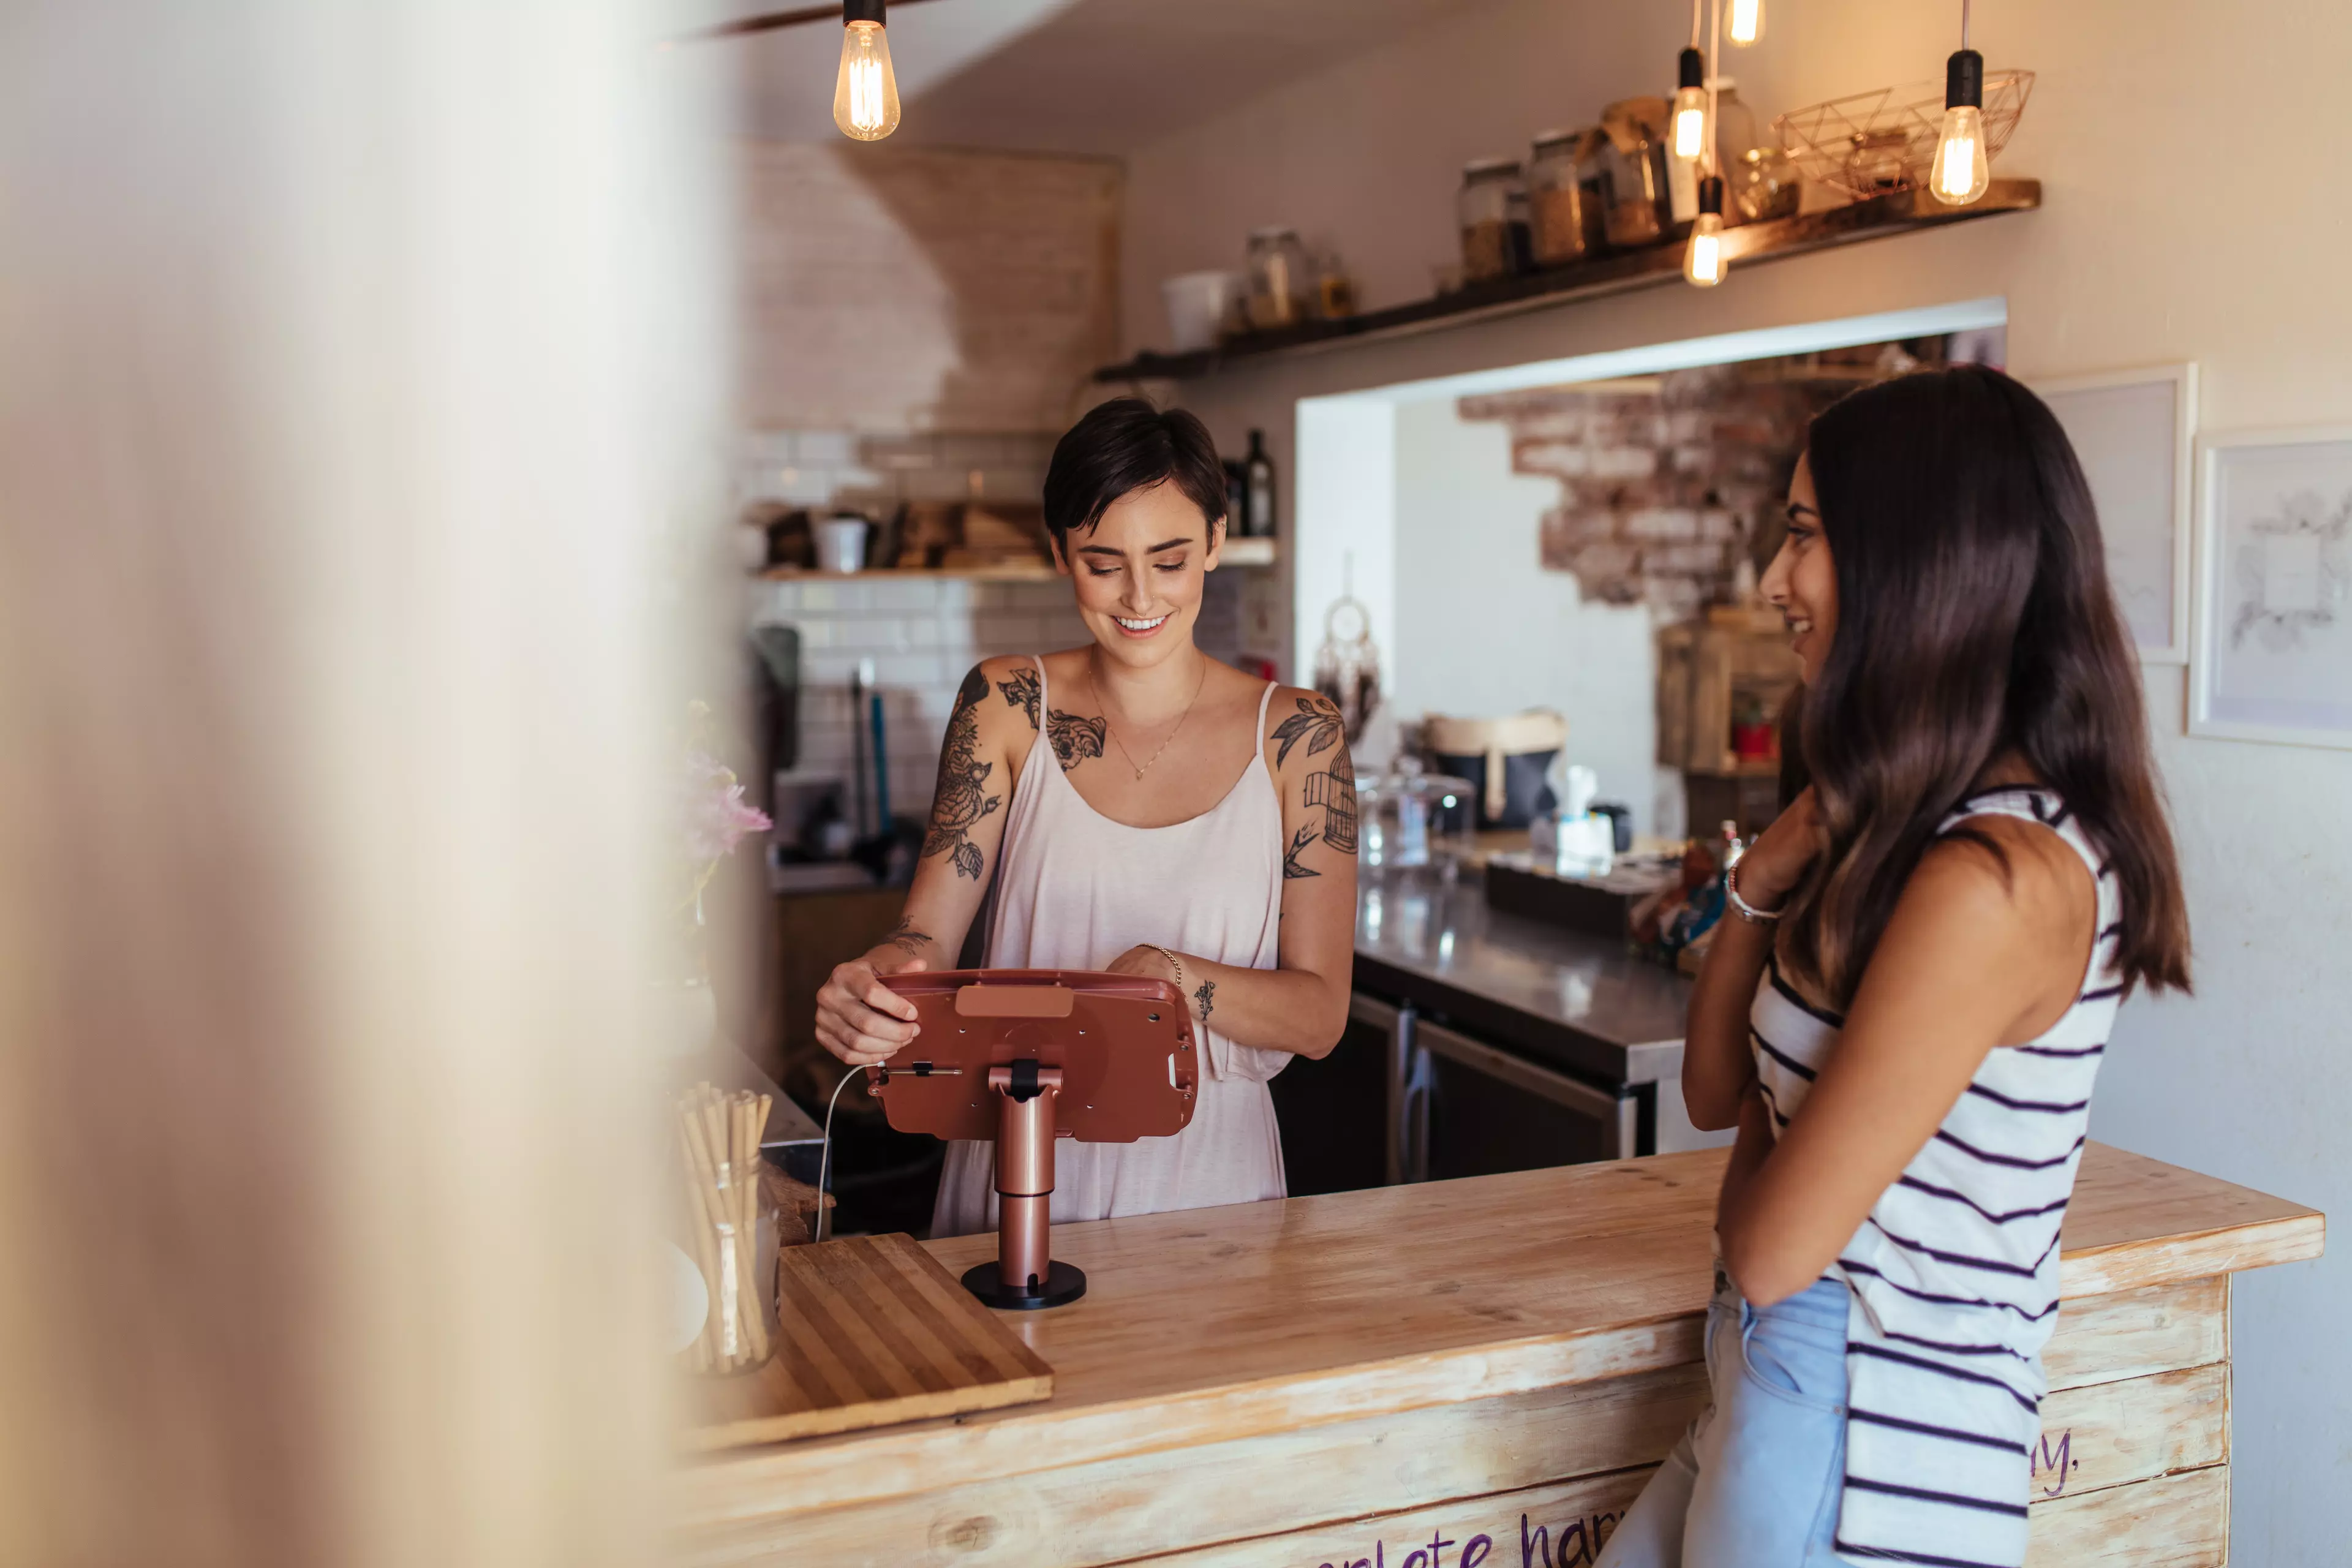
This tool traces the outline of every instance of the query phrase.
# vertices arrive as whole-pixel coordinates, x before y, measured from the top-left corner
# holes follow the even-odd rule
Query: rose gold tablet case
[[[992,1306],[1019,1310],[1059,1305],[1084,1294],[1084,1274],[1050,1258],[1048,1218],[1055,1136],[1108,1143],[1174,1134],[1188,1125],[1197,1102],[1198,1058],[1189,1010],[1173,984],[1148,978],[1080,971],[1005,970],[919,973],[886,977],[883,984],[918,1007],[919,1037],[887,1063],[866,1069],[893,1128],[946,1138],[994,1141],[1000,1257],[966,1273],[964,1286]]]

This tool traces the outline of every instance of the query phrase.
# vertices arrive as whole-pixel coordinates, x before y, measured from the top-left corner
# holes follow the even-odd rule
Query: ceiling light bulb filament
[[[845,21],[842,53],[834,104],[834,121],[844,134],[859,141],[877,141],[891,134],[900,123],[901,107],[885,26],[879,19],[880,5],[862,5],[854,0],[848,12],[870,11],[877,19],[852,19]]]
[[[1711,176],[1700,182],[1699,212],[1695,219],[1685,255],[1685,274],[1686,280],[1696,287],[1712,287],[1721,282],[1728,267],[1724,247],[1722,208],[1724,187],[1721,178]]]
[[[1671,147],[1674,157],[1687,161],[1700,159],[1705,146],[1707,106],[1704,59],[1699,51],[1694,47],[1682,50],[1679,61],[1678,86],[1674,99]]]
[[[1954,53],[1948,61],[1947,105],[1929,178],[1930,193],[1939,201],[1951,205],[1969,205],[1982,196],[1990,184],[1983,112],[1983,57],[1966,47]]]

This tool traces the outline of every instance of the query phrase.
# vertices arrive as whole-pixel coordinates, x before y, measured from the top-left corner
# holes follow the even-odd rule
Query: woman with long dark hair
[[[1739,1129],[1718,1205],[1719,1265],[1706,1346],[1714,1398],[1610,1541],[1602,1568],[1785,1568],[1849,1560],[2013,1568],[2025,1559],[2030,1455],[2045,1384],[2039,1357],[2058,1313],[2059,1234],[2084,1142],[2093,1083],[2117,1005],[2135,987],[2189,988],[2189,935],[2172,844],[2150,758],[2137,662],[2110,594],[2095,512],[2077,460],[2047,407],[2004,374],[1969,366],[1903,378],[1856,393],[1818,416],[1789,494],[1787,536],[1762,584],[1787,618],[1806,683],[1798,735],[1811,783],[1733,869],[1733,913],[1717,934],[1692,1001],[1682,1087],[1697,1125]]]

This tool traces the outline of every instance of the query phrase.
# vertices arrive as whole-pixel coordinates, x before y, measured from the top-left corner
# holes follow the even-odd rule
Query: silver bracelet
[[[1749,904],[1741,895],[1738,887],[1738,876],[1740,861],[1735,861],[1727,872],[1726,889],[1727,899],[1738,916],[1751,924],[1769,924],[1782,919],[1783,910],[1761,910]]]

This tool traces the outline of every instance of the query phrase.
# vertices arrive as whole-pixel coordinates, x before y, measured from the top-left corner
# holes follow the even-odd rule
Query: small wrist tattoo
[[[1198,1008],[1199,1019],[1205,1024],[1213,1009],[1213,995],[1216,986],[1214,980],[1204,980],[1193,994]]]

